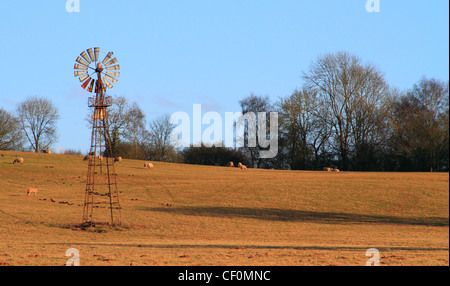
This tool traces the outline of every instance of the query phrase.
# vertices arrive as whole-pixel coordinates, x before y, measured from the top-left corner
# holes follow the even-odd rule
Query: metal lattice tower
[[[102,62],[98,62],[99,48],[94,48],[94,53],[91,48],[84,52],[77,58],[75,66],[75,76],[80,76],[79,80],[83,83],[81,87],[89,92],[95,92],[95,97],[90,97],[88,101],[88,106],[94,109],[92,117],[92,130],[90,152],[86,158],[88,162],[88,167],[83,210],[83,224],[92,225],[109,221],[111,225],[116,225],[121,223],[121,210],[112,149],[107,116],[107,107],[112,106],[112,98],[106,95],[106,87],[111,88],[113,87],[109,81],[115,83],[120,72],[115,71],[120,69],[116,58],[111,59],[113,54],[110,51]],[[97,80],[90,77],[95,74],[97,75]],[[93,72],[89,76],[89,69]],[[89,65],[93,63],[93,68]],[[96,219],[94,221],[94,211]]]

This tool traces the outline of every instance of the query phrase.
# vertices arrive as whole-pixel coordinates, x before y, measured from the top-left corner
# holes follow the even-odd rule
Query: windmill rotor
[[[101,85],[103,90],[107,88],[111,89],[116,82],[117,82],[120,75],[120,66],[117,59],[112,52],[108,52],[103,60],[100,61],[100,47],[93,47],[95,48],[90,48],[80,54],[75,61],[74,70],[74,76],[78,78],[81,83],[81,87],[89,92],[94,92],[98,91],[97,84]],[[93,74],[97,74],[97,79],[92,78]],[[92,74],[89,74],[89,70],[91,70]]]

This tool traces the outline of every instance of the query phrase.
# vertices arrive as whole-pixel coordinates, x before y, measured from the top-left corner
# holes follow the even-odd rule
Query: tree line
[[[261,147],[249,147],[247,140],[243,148],[239,148],[242,162],[251,167],[262,168],[304,170],[320,170],[324,167],[333,167],[343,170],[366,171],[449,171],[449,83],[436,79],[423,77],[409,89],[402,91],[388,85],[382,72],[375,66],[364,62],[358,57],[344,51],[318,57],[302,75],[304,85],[290,94],[273,102],[266,96],[251,95],[239,101],[243,115],[247,112],[278,112],[279,122],[279,140],[277,157],[270,159],[259,159]],[[211,155],[211,150],[189,147],[183,151],[183,157],[186,163],[204,164],[204,158],[208,158],[208,165],[224,165],[226,160],[211,162],[211,158],[218,158]],[[217,153],[226,153],[226,148],[215,148]]]
[[[129,103],[125,97],[115,97],[108,111],[108,119],[113,154],[126,158],[208,165],[225,165],[228,161],[241,162],[249,167],[300,170],[319,170],[326,166],[344,170],[367,171],[449,171],[449,83],[437,79],[424,77],[417,81],[411,88],[401,91],[387,84],[383,74],[376,66],[362,61],[358,56],[345,52],[338,52],[318,57],[302,75],[303,85],[288,95],[272,102],[269,97],[251,94],[239,101],[241,112],[278,112],[278,153],[275,158],[267,159],[258,158],[262,147],[249,147],[247,137],[243,148],[209,147],[188,147],[177,151],[170,143],[170,135],[174,127],[170,122],[170,115],[163,115],[147,123],[145,114],[137,103]],[[30,149],[36,152],[50,147],[56,140],[56,122],[59,117],[58,111],[48,99],[32,97],[19,104],[15,116],[0,108],[0,150],[17,150]],[[67,149],[66,153],[81,154],[81,151]],[[91,122],[91,114],[85,120]]]

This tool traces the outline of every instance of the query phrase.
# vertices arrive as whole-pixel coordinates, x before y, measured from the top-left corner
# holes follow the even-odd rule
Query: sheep
[[[97,156],[97,152],[90,152],[89,155],[93,156]]]
[[[331,172],[331,168],[329,167],[325,167],[324,166],[323,171],[330,172]]]
[[[51,154],[51,150],[49,149],[43,149],[45,150],[41,150],[41,152],[47,154]]]
[[[22,158],[16,158],[13,162],[13,164],[18,163],[20,164],[24,162],[24,159]]]
[[[230,161],[229,163],[228,161],[227,167],[234,167],[234,163]]]
[[[83,161],[90,160],[91,159],[91,155],[86,155],[83,160]]]
[[[103,156],[99,155],[98,158],[101,162],[103,160]]]
[[[144,168],[154,169],[152,168],[154,167],[152,163],[146,162],[144,164]]]
[[[247,170],[247,167],[246,166],[241,164],[241,167],[240,165],[241,170]]]
[[[39,188],[37,186],[33,188],[28,188],[27,191],[27,196],[29,196],[33,193],[34,193],[35,197],[37,193]]]
[[[122,157],[115,157],[114,159],[114,163],[117,162],[122,162]]]
[[[332,170],[335,172],[340,172],[340,170],[336,168],[337,169]]]
[[[242,168],[240,167],[243,166],[241,162],[238,163],[238,168]]]

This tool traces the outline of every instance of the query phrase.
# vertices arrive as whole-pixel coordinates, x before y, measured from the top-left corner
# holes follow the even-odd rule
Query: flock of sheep
[[[86,161],[86,160],[90,160],[94,157],[93,156],[98,158],[101,162],[103,160],[103,156],[99,155],[97,157],[97,152],[92,152],[88,154],[90,155],[86,155],[83,160]],[[27,189],[27,195],[29,196],[32,194],[36,195],[39,189],[36,185],[36,187]],[[330,172],[340,172],[340,170],[336,168],[327,167],[323,167],[323,171]],[[145,162],[144,164],[144,168],[152,170],[155,166],[153,164],[149,162]],[[24,163],[24,159],[21,157],[14,159],[13,164],[20,164]],[[240,162],[236,166],[242,170],[247,170],[247,167]],[[114,163],[123,161],[122,157],[115,157],[114,159]],[[234,167],[234,163],[232,161],[228,162],[227,167]],[[51,151],[48,149],[42,151],[42,153],[51,154]],[[1,156],[4,157],[3,153]]]
[[[97,152],[91,152],[83,158],[83,161],[91,160],[94,157],[96,157],[101,161],[103,160],[103,156],[99,155],[97,156]],[[29,188],[27,190],[27,196],[29,196],[32,194],[36,195],[39,189],[38,185],[37,187]],[[12,165],[13,164],[23,164],[24,162],[24,158],[20,157],[13,159]],[[144,164],[144,168],[152,169],[155,168],[153,164],[149,162],[145,162]],[[115,157],[114,159],[114,163],[123,161],[122,157]],[[47,150],[42,150],[42,153],[48,154],[52,154],[50,149],[45,149]],[[1,154],[1,157],[4,157],[4,154]]]

